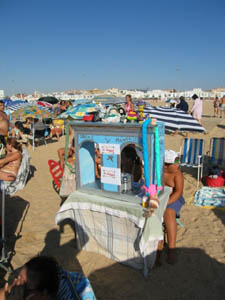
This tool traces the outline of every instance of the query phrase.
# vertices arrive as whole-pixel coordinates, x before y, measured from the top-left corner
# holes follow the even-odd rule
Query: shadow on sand
[[[12,258],[15,254],[15,246],[16,242],[21,236],[22,229],[24,220],[25,220],[29,207],[29,202],[18,196],[11,196],[13,197],[6,196],[5,203],[6,208],[5,209],[5,228],[6,244],[5,249],[6,247],[6,253],[11,253],[9,261],[10,264]],[[1,269],[0,270],[0,286],[4,285],[4,281],[3,279],[6,273],[6,272]],[[1,202],[0,200],[0,204],[1,206]],[[2,200],[2,195],[1,198]]]
[[[225,226],[225,210],[217,209],[213,209],[214,214],[220,219],[224,226]],[[225,251],[225,245],[224,247],[224,253]]]
[[[74,222],[68,219],[67,219],[60,223],[59,229],[53,229],[49,231],[46,235],[45,240],[45,245],[44,247],[40,253],[40,255],[47,255],[54,256],[62,267],[65,269],[70,271],[74,271],[82,273],[82,268],[79,262],[76,257],[80,250],[77,249],[76,240],[76,238]],[[67,242],[63,243],[61,240],[61,234],[64,230],[64,226],[67,226],[65,225],[69,225],[74,233],[74,238],[73,238]],[[86,237],[86,240],[88,240],[88,237]]]
[[[137,299],[166,300],[166,299],[173,300],[199,300],[203,299],[208,300],[224,300],[225,290],[224,280],[225,276],[225,265],[208,256],[203,250],[196,248],[178,248],[178,261],[176,265],[172,266],[167,264],[165,260],[165,255],[162,256],[162,265],[152,270],[148,278],[145,279],[140,271],[131,268],[118,263],[113,264],[109,267],[97,270],[90,275],[89,278],[98,300]]]

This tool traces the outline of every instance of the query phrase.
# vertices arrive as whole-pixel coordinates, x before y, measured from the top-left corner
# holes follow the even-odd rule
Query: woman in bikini
[[[0,159],[0,180],[7,181],[14,181],[16,178],[21,163],[22,155],[22,146],[17,142],[15,138],[9,138],[7,139],[6,148],[7,154],[5,158]]]
[[[131,95],[126,95],[126,100],[125,109],[126,113],[128,113],[134,111],[134,105],[132,101]]]

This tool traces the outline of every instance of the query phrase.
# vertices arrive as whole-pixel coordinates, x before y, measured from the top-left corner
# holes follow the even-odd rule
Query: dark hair
[[[0,100],[0,104],[4,104],[3,105],[5,104],[3,100]]]
[[[28,128],[24,127],[22,122],[20,121],[16,121],[15,123],[15,127],[19,129],[23,134],[30,134],[31,130]]]
[[[127,94],[126,97],[130,98],[130,99],[132,102],[132,98],[130,94]]]
[[[192,97],[193,100],[198,99],[196,98],[200,98],[196,95],[198,94],[194,94]]]
[[[34,119],[31,117],[27,117],[26,120],[26,124],[28,121],[32,121]]]
[[[21,121],[16,121],[15,123],[15,127],[22,131],[23,127],[23,125]]]
[[[22,152],[22,146],[21,144],[17,142],[16,138],[9,137],[7,140],[7,144],[11,145],[12,147],[21,152]]]
[[[53,257],[43,256],[38,256],[33,258],[25,264],[25,266],[27,273],[27,279],[26,288],[27,292],[31,291],[35,291],[53,296],[53,297],[57,295],[59,284],[60,279],[59,276],[59,266],[57,262]]]
[[[5,294],[5,299],[8,300],[20,300],[25,299],[25,285],[20,285],[18,286],[16,285],[11,288],[10,292],[10,294],[7,290]]]

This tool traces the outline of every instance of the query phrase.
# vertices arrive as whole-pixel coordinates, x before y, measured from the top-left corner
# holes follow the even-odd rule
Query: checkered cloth
[[[75,221],[76,236],[78,248],[97,253],[102,254],[109,258],[144,271],[144,274],[147,275],[150,268],[154,265],[156,252],[159,241],[163,239],[162,224],[163,215],[167,204],[170,192],[170,188],[165,188],[160,197],[160,208],[156,210],[155,215],[147,219],[143,217],[143,209],[140,204],[140,199],[136,202],[132,202],[121,201],[101,196],[91,195],[77,191],[71,194],[62,206],[57,214],[56,219],[57,224],[68,218]]]

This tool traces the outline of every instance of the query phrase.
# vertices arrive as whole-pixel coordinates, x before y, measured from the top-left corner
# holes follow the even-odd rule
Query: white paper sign
[[[104,183],[117,185],[121,185],[121,169],[119,168],[101,167],[101,182]]]
[[[111,155],[113,154],[120,155],[120,145],[118,144],[101,144],[100,142],[99,147],[101,155],[102,154],[111,154]]]

